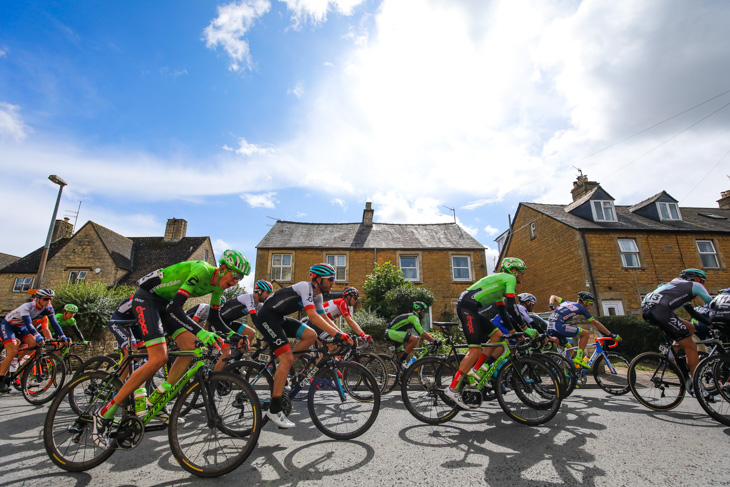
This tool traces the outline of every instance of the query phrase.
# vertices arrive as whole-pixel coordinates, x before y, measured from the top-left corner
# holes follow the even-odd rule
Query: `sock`
[[[462,371],[458,370],[455,375],[450,386],[451,390],[456,390],[462,379],[464,375]]]
[[[481,354],[478,359],[473,368],[476,371],[482,366],[487,358],[486,354]]]
[[[270,407],[269,409],[271,413],[275,414],[279,413],[282,409],[281,404],[281,396],[277,397],[272,396],[271,399],[270,403]]]

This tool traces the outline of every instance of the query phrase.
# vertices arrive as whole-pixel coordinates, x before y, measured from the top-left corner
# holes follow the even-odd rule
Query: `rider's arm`
[[[549,307],[552,311],[553,310],[562,302],[562,298],[559,297],[555,295],[551,295],[549,301]]]
[[[29,315],[21,315],[21,318],[24,323],[24,326],[27,328],[37,341],[40,339],[43,340],[43,338],[38,332],[34,326],[33,327],[32,321]]]
[[[705,325],[710,326],[711,324],[711,320],[694,310],[694,309],[691,305],[687,304],[684,308],[692,318]]]
[[[54,314],[52,313],[48,315],[48,319],[51,326],[52,326],[58,340],[64,340],[67,338],[66,337],[62,329],[62,328],[57,321]]]
[[[692,292],[693,296],[699,296],[703,300],[705,304],[710,304],[712,299],[706,289],[701,283],[697,282],[692,282]]]
[[[318,313],[314,306],[307,306],[305,309],[309,321],[322,330],[328,333],[334,337],[342,334],[339,329],[328,322],[325,315]]]
[[[178,292],[168,306],[167,310],[172,316],[174,321],[180,326],[197,336],[198,333],[204,330],[189,317],[187,315],[183,309],[184,304],[187,300],[185,294]]]
[[[514,294],[508,293],[505,298],[504,306],[508,315],[518,326],[518,331],[523,331],[528,327],[517,307],[516,298]]]
[[[411,314],[406,321],[409,321],[417,333],[422,337],[430,342],[434,342],[435,340],[431,335],[424,331],[419,319],[415,314]]]
[[[227,336],[234,332],[231,328],[227,326],[220,316],[220,305],[211,305],[210,308],[208,318],[208,322],[214,331],[223,336]]]

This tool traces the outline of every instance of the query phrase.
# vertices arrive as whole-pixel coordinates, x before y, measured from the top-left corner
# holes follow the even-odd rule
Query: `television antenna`
[[[73,233],[77,224],[78,218],[79,212],[80,214],[80,209],[82,202],[81,200],[77,209],[75,212],[71,210],[65,210],[65,213],[67,217],[74,217],[74,220],[72,232]]]
[[[440,205],[443,207],[451,211],[453,215],[454,221],[455,224],[457,222],[455,213],[455,209],[444,205]]]

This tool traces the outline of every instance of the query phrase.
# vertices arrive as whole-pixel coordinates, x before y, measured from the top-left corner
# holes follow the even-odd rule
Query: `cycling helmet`
[[[583,291],[582,291],[578,293],[578,297],[579,301],[584,302],[595,302],[595,298],[594,295],[589,292]]]
[[[345,297],[352,296],[356,298],[359,298],[359,292],[356,288],[352,287],[346,287],[343,291],[343,296]]]
[[[320,263],[322,264],[317,264],[313,265],[310,269],[310,277],[313,279],[317,277],[327,277],[335,275],[335,269],[331,265],[324,263]]]
[[[424,302],[420,301],[415,301],[413,304],[413,310],[416,311],[423,310],[427,310],[428,307]]]
[[[38,297],[45,297],[54,298],[55,294],[53,290],[51,289],[44,288],[42,289],[38,289],[35,294]]]
[[[271,283],[265,280],[259,280],[255,282],[254,286],[254,290],[257,291],[269,292],[273,292],[273,287]]]
[[[77,313],[78,311],[78,307],[74,304],[68,304],[64,307],[64,311],[72,313]]]
[[[691,280],[698,277],[702,279],[703,281],[707,279],[707,276],[705,272],[701,270],[693,268],[683,270],[680,274],[680,278],[686,280]]]
[[[727,289],[722,289],[717,292],[720,294],[730,294],[730,288],[725,288]]]
[[[520,303],[521,302],[527,302],[529,303],[536,304],[537,300],[535,296],[529,293],[522,293],[517,296]]]
[[[251,270],[251,266],[247,258],[241,253],[235,250],[229,249],[224,252],[219,260],[219,264],[226,265],[228,269],[242,274],[245,276],[249,275]]]
[[[512,257],[508,257],[503,259],[500,265],[501,270],[505,272],[513,274],[513,271],[523,272],[524,273],[526,269],[526,265],[521,259]]]

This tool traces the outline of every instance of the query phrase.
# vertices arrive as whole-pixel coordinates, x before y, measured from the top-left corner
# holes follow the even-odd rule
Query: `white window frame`
[[[452,275],[452,280],[462,282],[469,282],[473,280],[472,276],[471,265],[471,255],[451,255]],[[456,269],[466,269],[468,276],[466,277],[456,277]],[[464,258],[467,259],[466,266],[456,266],[455,259],[458,259]]]
[[[348,272],[347,261],[347,254],[326,254],[325,258],[325,262],[331,265],[335,268],[335,281],[340,282],[347,281]],[[338,258],[342,259],[343,263],[339,264],[337,262]],[[330,258],[332,258],[332,262],[330,262]]]
[[[612,200],[591,200],[591,208],[594,221],[599,222],[617,222],[615,208]],[[611,215],[611,218],[606,218],[607,211],[610,211]],[[600,219],[599,216],[598,211],[600,211]]]
[[[81,281],[85,281],[88,273],[88,271],[84,271],[78,270],[76,271],[70,271],[68,281],[69,284],[73,284],[77,283]]]
[[[275,280],[279,282],[290,282],[293,278],[293,255],[290,253],[272,253],[271,257],[270,278],[273,282]],[[284,270],[288,268],[289,274],[288,278],[284,278]],[[288,257],[289,263],[287,264],[284,263],[286,257]],[[275,276],[274,271],[279,270],[278,276]],[[277,257],[279,257],[280,264],[276,264]]]
[[[615,309],[615,316],[620,316],[625,314],[624,311],[623,304],[621,300],[604,300],[606,301],[601,301],[603,313],[604,316],[612,316],[609,309]]]
[[[714,243],[712,240],[696,240],[697,249],[700,255],[701,263],[703,268],[711,268],[713,269],[720,268],[719,261]],[[709,244],[712,250],[711,252],[701,250],[700,245],[701,243]],[[706,265],[704,258],[711,256],[714,260],[714,265]]]
[[[26,292],[33,287],[34,277],[16,277],[13,288],[13,292]]]
[[[400,254],[398,257],[398,264],[405,277],[405,279],[410,281],[417,282],[421,282],[420,269],[420,256],[417,254]],[[411,258],[415,259],[415,267],[405,267],[409,270],[414,269],[416,274],[415,278],[407,276],[401,261],[405,258]]]
[[[678,221],[682,220],[680,210],[678,204],[673,202],[658,202],[656,203],[659,216],[661,221]],[[677,215],[672,215],[672,208]],[[665,217],[663,214],[663,210],[666,215]]]
[[[641,262],[638,247],[634,238],[618,238],[617,240],[621,254],[622,266],[625,268],[641,268]],[[628,261],[630,256],[634,256],[636,264],[631,266]],[[634,247],[631,249],[625,249],[621,242],[628,243]]]

